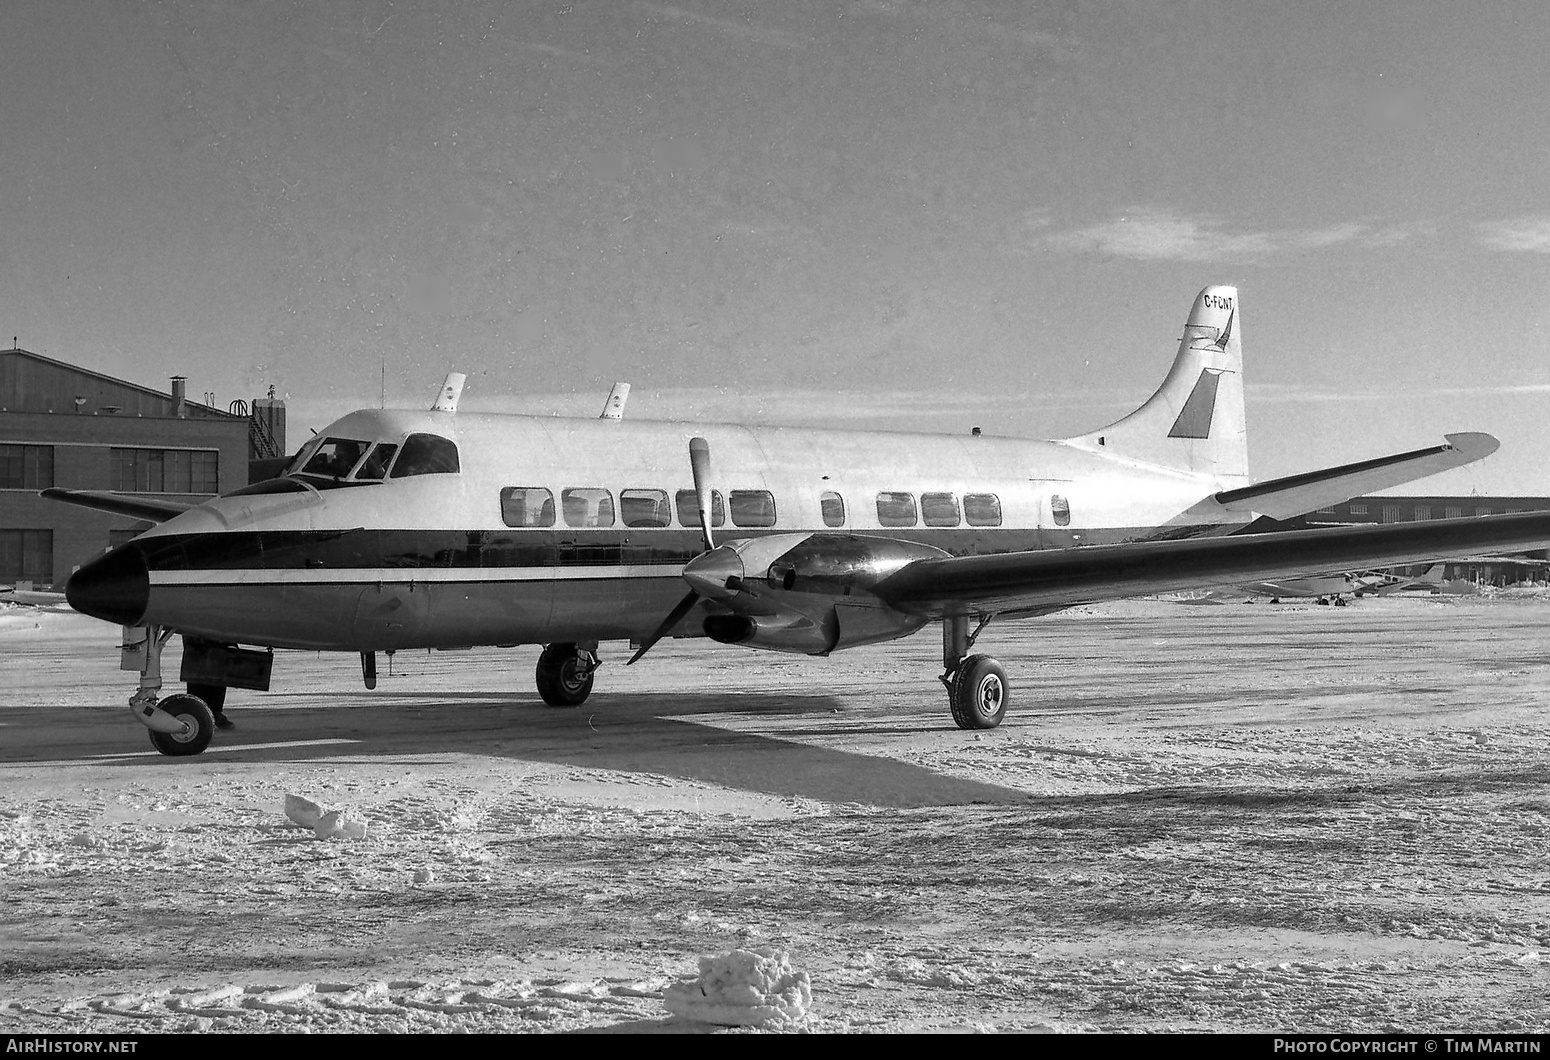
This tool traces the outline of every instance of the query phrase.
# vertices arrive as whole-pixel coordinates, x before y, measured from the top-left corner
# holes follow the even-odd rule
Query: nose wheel
[[[215,726],[214,716],[209,706],[196,695],[180,693],[162,699],[156,704],[159,709],[182,723],[184,727],[179,731],[167,732],[151,730],[149,734],[152,745],[163,755],[178,757],[196,755],[205,750],[211,740]]]

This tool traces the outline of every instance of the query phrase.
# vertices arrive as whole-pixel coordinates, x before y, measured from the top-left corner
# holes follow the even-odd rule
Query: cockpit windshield
[[[290,476],[303,476],[316,488],[380,482],[389,477],[395,479],[428,474],[457,474],[460,470],[459,452],[455,443],[441,436],[415,432],[401,442],[374,442],[332,436],[314,439],[305,446],[283,474]]]
[[[365,481],[380,481],[385,477],[387,469],[398,449],[397,444],[383,443],[375,446],[357,470],[355,478]]]
[[[299,471],[304,474],[319,475],[337,479],[344,478],[364,456],[370,443],[353,439],[327,438],[316,449]]]
[[[389,476],[396,479],[416,475],[450,473],[458,473],[460,469],[459,454],[456,445],[450,440],[433,434],[418,433],[407,436],[402,451]]]

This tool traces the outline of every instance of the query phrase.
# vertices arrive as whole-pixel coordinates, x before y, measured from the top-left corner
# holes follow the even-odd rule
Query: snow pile
[[[306,798],[293,794],[286,794],[283,811],[290,820],[303,827],[312,828],[319,839],[342,837],[359,840],[365,838],[368,824],[364,819],[348,817],[343,810],[325,810],[321,805]]]
[[[721,1025],[748,1026],[800,1020],[811,1006],[811,988],[808,973],[793,971],[787,952],[770,950],[751,951],[737,950],[720,957],[701,957],[699,979],[671,984],[663,993],[664,1004],[674,1014],[683,1018]]]

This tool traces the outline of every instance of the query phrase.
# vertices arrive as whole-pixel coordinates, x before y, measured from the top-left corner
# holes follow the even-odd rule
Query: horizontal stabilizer
[[[42,491],[40,495],[48,499],[151,522],[162,522],[191,509],[193,505],[110,492],[73,490],[50,488]]]
[[[1272,480],[1215,494],[1215,500],[1229,511],[1250,512],[1276,519],[1285,519],[1474,462],[1497,451],[1499,441],[1487,433],[1457,433],[1444,436],[1447,444]]]
[[[963,613],[1047,612],[1085,603],[1149,594],[1306,576],[1320,572],[1356,570],[1425,562],[1456,555],[1499,550],[1516,551],[1550,547],[1550,510],[1520,514],[1167,541],[1141,541],[1029,552],[961,556],[914,561],[874,587],[875,594],[894,608],[931,617]]]

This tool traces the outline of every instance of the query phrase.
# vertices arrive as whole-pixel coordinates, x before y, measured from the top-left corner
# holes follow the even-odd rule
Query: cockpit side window
[[[431,434],[416,433],[407,438],[389,475],[395,479],[418,475],[456,473],[460,471],[459,454],[455,443],[443,437]]]
[[[379,481],[384,478],[388,467],[398,448],[397,444],[383,443],[375,446],[356,472],[355,478],[364,481]]]
[[[342,478],[350,472],[365,453],[370,443],[363,441],[330,437],[324,440],[301,469],[301,473],[318,475],[338,479]]]

